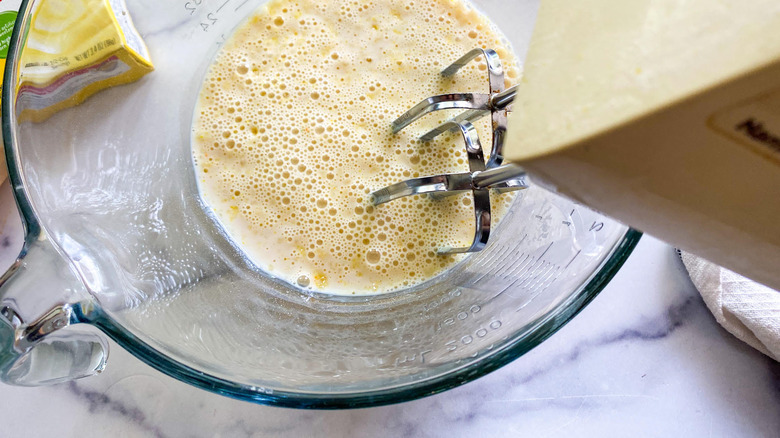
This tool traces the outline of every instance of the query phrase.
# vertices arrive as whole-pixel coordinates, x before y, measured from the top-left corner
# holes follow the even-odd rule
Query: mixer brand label
[[[751,139],[769,146],[778,151],[780,151],[780,136],[774,134],[766,130],[764,123],[753,117],[751,117],[736,126],[737,131],[743,132]]]
[[[763,94],[716,113],[709,121],[709,126],[716,132],[727,137],[736,142],[749,147],[757,153],[780,163],[780,89]]]

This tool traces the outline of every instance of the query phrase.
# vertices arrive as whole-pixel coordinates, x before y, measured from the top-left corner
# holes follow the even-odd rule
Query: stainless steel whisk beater
[[[442,71],[442,77],[454,76],[461,68],[480,56],[485,56],[489,77],[490,93],[457,93],[432,96],[420,102],[392,123],[393,132],[397,133],[417,120],[432,112],[448,109],[465,109],[461,113],[420,137],[422,141],[427,142],[448,131],[460,131],[465,143],[469,172],[437,175],[406,180],[375,191],[371,195],[372,201],[376,206],[409,195],[426,194],[436,198],[472,191],[475,217],[475,230],[473,242],[469,247],[449,248],[438,248],[438,254],[449,254],[481,251],[488,243],[491,227],[491,209],[489,191],[507,192],[527,188],[524,169],[512,164],[503,164],[503,151],[509,107],[516,95],[516,87],[505,88],[504,71],[497,53],[490,49],[478,49],[472,50]],[[485,162],[477,130],[471,123],[489,114],[492,118],[492,145],[489,160]]]

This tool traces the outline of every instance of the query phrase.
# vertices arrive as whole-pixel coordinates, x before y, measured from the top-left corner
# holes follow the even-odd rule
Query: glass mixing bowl
[[[551,335],[585,306],[614,275],[637,242],[639,233],[572,202],[535,187],[520,194],[486,250],[471,256],[448,272],[409,290],[381,296],[349,298],[305,293],[254,269],[216,223],[199,197],[191,158],[190,135],[195,100],[205,71],[226,35],[262,1],[240,0],[190,1],[127,0],[127,8],[150,51],[156,70],[132,84],[105,89],[77,106],[61,111],[42,123],[24,121],[20,114],[36,102],[24,91],[28,30],[36,0],[25,1],[11,41],[2,98],[3,130],[9,172],[26,230],[25,245],[13,267],[3,276],[0,294],[0,377],[7,383],[26,385],[53,383],[93,374],[103,369],[107,356],[106,335],[150,365],[187,383],[231,397],[280,406],[319,408],[357,407],[397,402],[436,393],[477,378],[517,358]],[[473,2],[500,27],[523,59],[537,5],[535,1],[478,0]],[[64,26],[48,36],[54,42],[69,30]],[[410,96],[410,106],[422,96]]]

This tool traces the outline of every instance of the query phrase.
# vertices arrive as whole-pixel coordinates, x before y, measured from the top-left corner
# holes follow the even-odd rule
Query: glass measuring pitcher
[[[547,338],[586,305],[617,271],[640,237],[638,233],[595,212],[535,187],[520,194],[486,250],[471,256],[446,273],[402,292],[378,296],[344,298],[305,292],[258,271],[224,233],[199,196],[192,164],[190,136],[193,110],[203,76],[226,35],[263,1],[240,0],[161,2],[154,0],[127,1],[127,8],[150,51],[156,70],[135,83],[104,90],[77,106],[63,110],[41,123],[20,119],[26,101],[21,97],[29,25],[36,0],[25,1],[12,40],[3,91],[3,125],[9,173],[26,229],[25,245],[15,265],[3,276],[0,292],[0,378],[7,383],[26,385],[53,383],[93,374],[103,369],[107,356],[105,334],[150,365],[185,382],[232,397],[288,407],[354,407],[390,403],[436,393],[474,379],[511,361]],[[497,24],[522,56],[530,34],[536,2],[481,0],[473,3]]]

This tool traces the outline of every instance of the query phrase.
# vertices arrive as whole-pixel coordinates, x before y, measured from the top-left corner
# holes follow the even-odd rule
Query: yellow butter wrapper
[[[43,121],[62,109],[77,105],[96,92],[109,87],[135,81],[154,69],[147,48],[134,26],[123,0],[42,0],[34,10],[21,67],[21,83],[18,93],[19,120]]]

